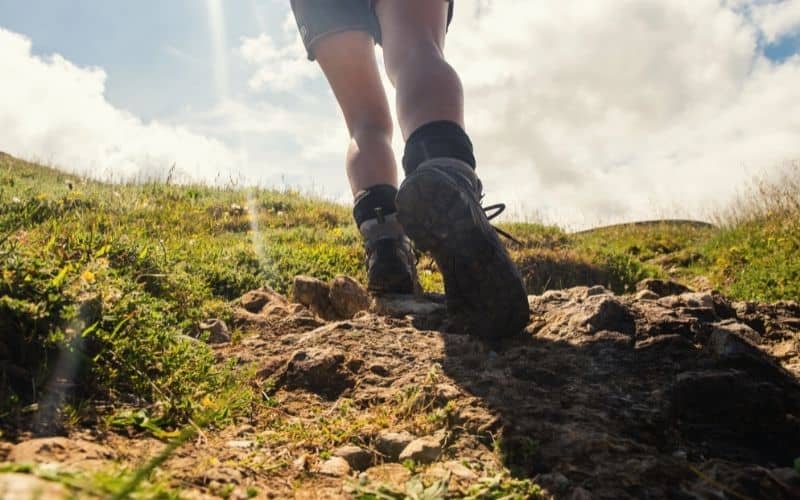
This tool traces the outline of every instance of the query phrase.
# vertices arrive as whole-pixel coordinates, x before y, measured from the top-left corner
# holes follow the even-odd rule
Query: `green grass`
[[[294,275],[307,274],[326,279],[341,273],[364,279],[362,248],[348,208],[288,191],[160,184],[112,185],[86,180],[0,154],[0,354],[0,424],[6,428],[29,417],[22,411],[54,390],[45,384],[56,366],[67,367],[70,389],[63,399],[67,409],[85,408],[87,401],[115,401],[110,415],[119,426],[168,430],[180,425],[212,401],[233,401],[225,419],[254,405],[246,368],[218,364],[208,346],[185,339],[199,334],[198,323],[207,318],[231,319],[231,301],[248,290],[267,284],[280,292],[289,293]],[[520,223],[503,225],[524,244],[511,252],[522,270],[530,293],[580,285],[601,284],[621,293],[632,290],[636,282],[647,277],[670,277],[690,283],[700,276],[735,299],[761,300],[800,299],[800,186],[800,168],[793,164],[778,183],[760,183],[721,217],[716,228],[666,223],[613,227],[572,235],[557,227]],[[420,262],[421,279],[428,290],[442,290],[441,278],[429,258]],[[80,420],[71,409],[67,420]]]

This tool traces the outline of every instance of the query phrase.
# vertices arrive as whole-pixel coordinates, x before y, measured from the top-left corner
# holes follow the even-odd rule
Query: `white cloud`
[[[521,0],[485,1],[461,0],[446,51],[466,86],[468,125],[474,140],[489,199],[506,200],[523,212],[536,212],[558,222],[581,226],[604,222],[667,216],[703,216],[703,211],[729,198],[749,177],[786,159],[800,157],[800,56],[777,66],[764,58],[757,43],[763,27],[716,0],[659,1],[655,0],[603,0],[560,2]]]
[[[295,89],[303,81],[319,77],[319,69],[307,61],[306,53],[299,34],[294,34],[296,30],[292,20],[288,18],[283,27],[283,38],[289,42],[278,45],[273,37],[267,34],[263,33],[256,37],[242,37],[239,55],[248,63],[258,66],[257,70],[248,83],[251,89],[255,91],[287,91]]]
[[[58,55],[37,58],[31,54],[31,41],[23,36],[0,28],[0,74],[4,75],[0,91],[0,149],[15,155],[58,165],[71,170],[104,178],[122,179],[164,176],[174,163],[179,171],[193,178],[213,179],[219,173],[226,174],[232,168],[247,161],[246,155],[232,150],[219,140],[196,134],[183,127],[167,125],[156,121],[145,123],[131,113],[115,108],[104,97],[106,74],[99,68],[80,68]]]
[[[754,18],[763,31],[768,42],[773,42],[779,39],[783,36],[795,34],[800,30],[800,1],[794,0],[778,0],[754,6],[753,11]]]
[[[797,33],[800,1],[636,0],[458,0],[446,52],[465,83],[468,127],[473,139],[489,202],[506,201],[517,215],[540,214],[550,221],[581,227],[597,223],[670,216],[703,217],[705,210],[729,199],[751,177],[800,155],[800,54],[776,64],[763,56],[763,43]],[[213,110],[188,111],[150,124],[109,104],[104,97],[105,73],[99,69],[78,67],[56,55],[42,58],[32,56],[30,40],[0,29],[0,72],[5,75],[0,93],[0,149],[77,169],[127,176],[169,167],[173,162],[198,178],[213,179],[217,172],[234,171],[255,182],[317,189],[344,200],[348,197],[343,165],[347,131],[318,66],[308,61],[290,15],[280,29],[242,40],[232,63],[246,63],[250,82],[230,80],[230,91]],[[273,9],[281,16],[288,14],[288,5],[275,1]],[[208,72],[224,83],[217,63]],[[224,49],[215,59],[226,60]]]
[[[764,58],[758,39],[779,37],[796,26],[798,0],[776,3],[706,0],[577,0],[555,3],[548,0],[458,0],[446,53],[465,83],[468,128],[473,138],[489,200],[506,200],[519,217],[534,213],[556,222],[577,226],[626,220],[674,216],[700,217],[729,198],[752,176],[800,154],[800,55],[777,65]],[[301,83],[320,71],[312,65],[303,66],[299,41],[279,47],[268,36],[246,41],[241,50],[257,68],[254,87],[302,94]],[[305,116],[305,143],[312,144],[321,134]]]

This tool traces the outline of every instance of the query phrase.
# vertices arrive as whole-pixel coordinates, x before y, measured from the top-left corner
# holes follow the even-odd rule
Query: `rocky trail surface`
[[[258,366],[256,381],[270,408],[225,430],[204,432],[177,450],[162,466],[161,471],[189,497],[362,498],[503,498],[504,494],[578,499],[601,498],[800,498],[800,476],[792,466],[800,451],[800,307],[797,303],[758,304],[730,301],[715,293],[693,292],[674,282],[644,281],[635,295],[617,296],[602,287],[578,288],[530,296],[531,322],[523,334],[493,346],[448,330],[441,297],[369,299],[355,281],[339,277],[331,284],[299,276],[290,299],[265,288],[248,293],[237,302],[236,327],[246,332],[238,342],[229,343],[225,325],[210,323],[219,359]],[[76,470],[88,470],[112,462],[137,464],[166,446],[155,438],[88,431],[65,437],[34,438],[0,447],[0,461],[49,463]],[[6,475],[0,488],[30,490],[31,475]],[[45,498],[59,498],[61,485],[46,482]]]

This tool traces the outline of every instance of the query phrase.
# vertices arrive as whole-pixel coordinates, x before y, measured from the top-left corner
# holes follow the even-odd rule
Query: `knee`
[[[356,143],[373,142],[379,142],[388,144],[392,143],[393,125],[390,118],[385,118],[375,119],[374,117],[370,119],[357,120],[354,124],[351,131],[351,137]]]
[[[446,63],[442,52],[439,46],[432,40],[423,39],[415,42],[407,43],[400,46],[384,51],[385,66],[387,74],[392,82],[395,83],[399,77],[409,72],[426,71],[436,67],[438,64]]]

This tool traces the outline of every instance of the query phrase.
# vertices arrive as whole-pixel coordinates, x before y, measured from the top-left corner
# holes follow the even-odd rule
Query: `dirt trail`
[[[274,408],[220,432],[208,433],[181,448],[162,468],[193,499],[225,493],[231,498],[259,497],[348,498],[380,490],[395,494],[415,488],[412,475],[454,497],[499,498],[501,491],[525,491],[512,478],[531,479],[543,488],[541,495],[559,498],[800,498],[800,476],[791,466],[800,453],[800,307],[797,303],[760,304],[732,303],[717,294],[691,292],[672,282],[644,281],[636,295],[617,296],[601,287],[569,289],[530,297],[531,323],[524,334],[492,347],[459,333],[448,333],[441,297],[387,300],[371,304],[350,280],[339,280],[332,286],[310,279],[300,279],[294,303],[267,289],[253,291],[238,301],[237,324],[248,332],[240,343],[216,346],[220,359],[259,365],[257,383]],[[111,461],[134,463],[161,450],[162,441],[87,433],[61,438],[35,439],[0,451],[6,460],[54,462],[80,469]]]

